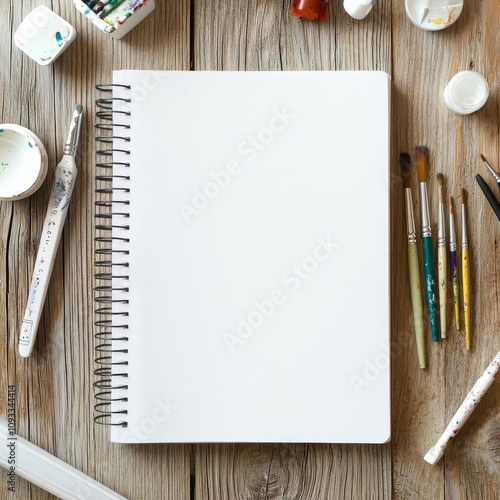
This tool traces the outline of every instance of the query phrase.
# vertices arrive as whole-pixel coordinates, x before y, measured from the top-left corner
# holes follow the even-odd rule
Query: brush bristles
[[[438,183],[438,193],[439,203],[444,203],[443,194],[443,186],[444,176],[442,173],[438,173],[436,176]]]
[[[406,189],[411,187],[411,159],[409,153],[400,153],[400,161],[401,173],[403,180],[405,190]]]
[[[418,178],[419,182],[426,182],[427,177],[428,155],[428,148],[425,146],[417,146],[415,150],[417,161],[417,168]]]
[[[453,199],[451,195],[449,198],[449,200],[450,214],[452,213],[453,205]]]
[[[484,158],[483,154],[480,154],[480,156],[483,162],[487,163],[487,161],[485,157]]]
[[[461,202],[464,206],[465,202],[465,189],[463,188],[461,188],[460,194]]]

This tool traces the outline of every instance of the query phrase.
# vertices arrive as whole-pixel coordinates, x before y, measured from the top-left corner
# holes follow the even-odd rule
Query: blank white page
[[[128,323],[127,354],[114,354],[115,362],[126,357],[129,365],[114,370],[128,372],[128,391],[115,391],[117,397],[127,396],[128,402],[114,404],[114,409],[127,408],[128,428],[113,428],[111,440],[121,442],[268,442],[381,443],[390,438],[389,287],[389,138],[390,82],[383,72],[172,72],[116,71],[113,83],[132,86],[115,88],[114,97],[132,101],[115,101],[115,111],[130,111],[130,116],[115,113],[115,121],[130,124],[130,130],[116,129],[115,135],[130,135],[130,142],[115,141],[114,148],[128,150],[130,154],[116,152],[114,160],[129,162],[131,167],[115,168],[115,175],[130,176],[130,180],[115,178],[115,195],[116,199],[130,200],[130,205],[115,207],[117,212],[129,212],[129,217],[115,216],[112,224],[130,229],[116,229],[113,236],[130,238],[130,243],[114,243],[127,249],[128,268],[115,267],[116,287],[126,282],[129,292],[114,292],[114,300],[129,299],[129,304],[114,303],[114,313],[128,312],[128,317],[114,315],[115,323]]]

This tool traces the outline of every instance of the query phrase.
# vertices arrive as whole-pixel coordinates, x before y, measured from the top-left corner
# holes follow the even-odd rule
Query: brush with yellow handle
[[[470,351],[471,345],[471,328],[470,305],[470,275],[469,256],[467,236],[465,204],[465,191],[462,187],[461,192],[462,223],[462,269],[463,291],[463,300],[465,324],[466,344],[466,349]]]

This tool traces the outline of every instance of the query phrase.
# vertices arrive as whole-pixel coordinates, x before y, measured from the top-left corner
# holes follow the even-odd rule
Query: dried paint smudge
[[[64,43],[65,39],[59,31],[57,31],[55,35],[55,38],[58,45],[60,48]]]

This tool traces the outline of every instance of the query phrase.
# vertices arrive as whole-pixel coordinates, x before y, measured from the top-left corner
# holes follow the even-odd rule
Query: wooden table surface
[[[51,163],[47,180],[37,193],[22,201],[0,203],[0,415],[6,417],[8,386],[15,386],[17,433],[130,499],[320,499],[361,498],[487,499],[500,498],[500,382],[492,387],[466,425],[449,446],[442,462],[432,467],[421,458],[440,435],[466,393],[500,347],[500,225],[473,179],[479,171],[496,191],[478,156],[481,152],[500,171],[499,31],[500,11],[497,0],[467,1],[461,17],[451,28],[435,33],[421,31],[408,21],[403,0],[375,0],[373,10],[364,21],[354,21],[345,12],[340,1],[332,1],[328,21],[320,24],[290,17],[290,0],[158,0],[155,12],[123,39],[115,41],[99,32],[74,8],[72,0],[1,0],[0,5],[0,123],[18,123],[36,132],[47,148]],[[94,319],[93,284],[95,156],[94,136],[95,84],[109,81],[112,69],[197,70],[383,70],[391,74],[393,83],[391,188],[392,274],[392,441],[384,445],[238,445],[110,445],[108,429],[93,423]],[[467,190],[469,218],[469,241],[472,263],[472,351],[465,351],[464,331],[454,331],[450,304],[448,340],[427,346],[428,370],[418,369],[409,293],[402,185],[398,159],[400,150],[413,152],[416,144],[427,144],[431,152],[429,183],[432,221],[437,221],[436,172],[445,174],[445,195],[458,199],[461,186]],[[28,360],[18,357],[17,342],[55,165],[60,157],[71,108],[77,101],[86,108],[79,162],[79,175],[55,266],[34,353]],[[45,3],[77,28],[77,40],[52,66],[40,67],[14,46],[11,35],[31,8]],[[484,108],[470,116],[456,116],[443,105],[442,94],[446,83],[458,70],[475,69],[488,79],[491,95]],[[6,475],[2,475],[0,498],[44,499],[53,497],[19,478],[15,495],[7,492]],[[370,162],[369,151],[353,151],[353,183],[358,162]],[[413,180],[415,206],[418,211],[417,180]]]

